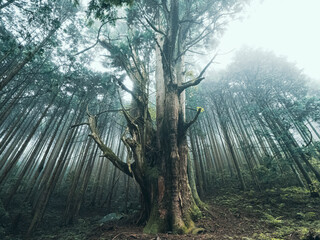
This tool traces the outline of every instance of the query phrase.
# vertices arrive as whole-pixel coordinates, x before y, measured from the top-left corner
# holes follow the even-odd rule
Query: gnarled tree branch
[[[88,109],[87,107],[88,122],[91,132],[91,134],[89,134],[97,144],[100,149],[103,152],[103,156],[109,159],[113,164],[113,165],[126,174],[131,177],[133,177],[132,173],[127,164],[119,159],[119,157],[108,147],[104,144],[101,138],[97,127],[96,120],[96,116],[89,113]]]

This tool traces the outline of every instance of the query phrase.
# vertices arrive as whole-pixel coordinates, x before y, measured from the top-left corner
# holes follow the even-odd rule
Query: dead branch
[[[108,147],[104,144],[100,136],[97,126],[96,121],[96,117],[95,115],[91,115],[87,106],[88,124],[91,131],[91,135],[90,133],[89,135],[96,143],[100,149],[103,153],[103,156],[109,159],[113,164],[113,165],[126,174],[131,177],[133,176],[131,171],[129,169],[127,164],[121,161],[117,155]]]
[[[73,55],[73,57],[83,53],[95,47],[99,42],[100,33],[103,26],[112,21],[118,20],[120,19],[124,19],[122,18],[116,18],[112,19],[106,22],[102,23],[98,30],[96,41],[94,44],[88,47]]]
[[[217,55],[217,53],[216,53],[209,62],[195,79],[189,81],[181,84],[182,85],[178,86],[178,92],[179,94],[187,88],[189,87],[198,85],[203,79],[206,79],[203,76],[205,72],[212,63],[216,57]]]
[[[202,108],[198,108],[197,112],[194,118],[189,122],[184,125],[184,134],[192,124],[196,122],[197,119],[201,112]]]

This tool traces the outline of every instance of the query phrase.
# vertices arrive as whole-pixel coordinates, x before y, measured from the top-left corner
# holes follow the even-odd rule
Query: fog
[[[225,53],[232,51],[228,54],[219,56],[218,60],[220,64],[215,67],[219,69],[223,68],[230,63],[235,52],[243,46],[255,48],[260,48],[272,51],[278,55],[287,57],[289,61],[296,63],[298,67],[304,69],[304,73],[315,80],[320,84],[320,72],[319,67],[320,45],[319,47],[320,37],[319,27],[320,17],[319,13],[320,5],[320,1],[316,0],[310,0],[306,1],[300,0],[266,0],[262,1],[253,1],[247,8],[240,19],[231,22],[221,40],[218,48],[220,52]]]

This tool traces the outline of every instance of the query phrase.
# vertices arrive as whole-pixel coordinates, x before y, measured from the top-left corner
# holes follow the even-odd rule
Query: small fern
[[[279,225],[283,224],[283,220],[279,219],[283,216],[277,217],[276,218],[269,214],[265,213],[264,214],[265,218],[266,218],[265,222],[267,222],[267,223],[275,226],[279,226]]]

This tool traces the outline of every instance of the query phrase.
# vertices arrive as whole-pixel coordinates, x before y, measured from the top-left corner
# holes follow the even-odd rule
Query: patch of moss
[[[173,233],[176,234],[185,234],[190,233],[193,228],[192,225],[191,227],[187,227],[184,223],[179,223],[181,224],[177,224],[173,226]],[[188,223],[190,225],[192,224],[190,223],[192,222]],[[194,227],[194,224],[193,225]]]
[[[198,206],[194,203],[193,203],[190,208],[189,212],[191,217],[193,221],[195,221],[201,218],[202,217],[202,213]]]
[[[304,239],[309,234],[310,230],[310,228],[306,227],[301,227],[294,225],[290,226],[284,226],[280,228],[279,228],[272,234],[273,236],[282,238],[286,239],[290,237],[291,236],[295,236],[300,239]]]
[[[144,233],[149,234],[154,234],[162,232],[165,232],[167,225],[165,224],[167,224],[165,220],[160,218],[158,208],[155,203],[155,206],[153,206],[149,219],[146,225],[143,230]]]
[[[269,233],[264,234],[266,233],[258,233],[260,234],[255,234],[253,235],[254,239],[263,240],[284,240],[281,238],[276,238],[272,237]]]
[[[183,220],[184,222],[180,224],[180,226],[175,227],[177,233],[181,234],[185,234],[190,233],[196,228],[193,220],[191,214],[191,207],[189,211],[186,215],[185,215]]]

